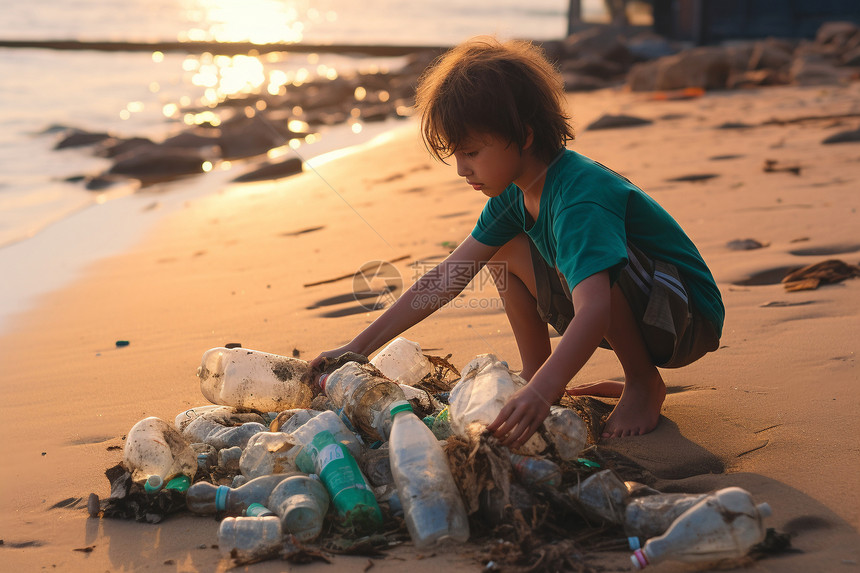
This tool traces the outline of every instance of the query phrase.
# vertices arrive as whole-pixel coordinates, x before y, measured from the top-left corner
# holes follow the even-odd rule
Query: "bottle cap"
[[[164,484],[163,479],[158,474],[149,476],[144,484],[144,490],[148,493],[155,493],[161,489]]]
[[[320,376],[320,377],[318,381],[319,386],[324,394],[327,395],[326,392],[326,384],[329,373],[325,373]]]
[[[189,477],[181,474],[181,475],[175,477],[168,482],[164,487],[164,489],[169,490],[175,490],[180,492],[184,492],[190,487],[191,481]]]
[[[259,503],[251,503],[245,511],[245,515],[249,517],[263,517],[272,516],[276,514],[263,505]]]
[[[641,549],[636,549],[631,557],[632,566],[637,570],[642,570],[648,566],[649,562],[646,556]]]
[[[397,413],[406,411],[413,412],[412,406],[408,401],[404,400],[398,400],[391,403],[390,408],[390,414],[393,418]]]

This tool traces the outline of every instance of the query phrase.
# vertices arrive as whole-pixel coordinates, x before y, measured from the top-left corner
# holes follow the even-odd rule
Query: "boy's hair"
[[[527,42],[509,41],[502,43],[491,37],[480,37],[468,41],[442,55],[420,78],[416,94],[416,107],[421,111],[421,129],[425,144],[433,155],[443,161],[455,153],[472,131],[500,136],[517,145],[520,150],[525,146],[530,127],[533,133],[532,149],[537,157],[549,163],[575,134],[568,122],[571,117],[565,112],[563,79],[546,59],[541,49]]]

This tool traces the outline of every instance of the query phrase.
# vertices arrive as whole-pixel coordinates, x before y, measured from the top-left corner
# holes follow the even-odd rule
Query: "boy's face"
[[[458,175],[465,178],[467,183],[490,198],[499,195],[523,173],[523,155],[516,145],[496,135],[477,133],[472,133],[453,155],[456,161]]]

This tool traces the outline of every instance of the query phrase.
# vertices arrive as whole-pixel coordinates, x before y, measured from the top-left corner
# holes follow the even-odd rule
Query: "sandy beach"
[[[0,346],[0,360],[6,365],[2,387],[3,471],[0,475],[0,553],[4,570],[125,571],[223,571],[231,566],[214,547],[218,522],[183,512],[157,525],[87,517],[87,494],[109,495],[104,470],[121,461],[123,438],[134,423],[150,415],[170,421],[182,410],[205,403],[195,373],[204,350],[229,343],[310,360],[321,351],[342,345],[380,313],[365,311],[352,297],[352,278],[303,286],[352,274],[365,262],[394,260],[406,286],[469,233],[486,198],[458,178],[454,168],[432,160],[421,143],[414,118],[395,131],[296,176],[278,181],[227,186],[214,196],[192,200],[131,250],[90,265],[82,279],[40,299],[36,309],[15,317]],[[860,82],[841,86],[772,88],[712,93],[693,99],[658,101],[649,94],[610,89],[568,95],[578,135],[570,147],[619,171],[664,205],[696,243],[716,277],[728,311],[721,349],[687,368],[662,371],[670,391],[657,430],[645,436],[603,441],[655,474],[660,490],[699,492],[737,484],[774,509],[766,525],[792,535],[793,552],[749,563],[749,571],[852,571],[860,569],[860,428],[857,354],[860,349],[860,279],[789,293],[778,281],[791,269],[828,259],[860,263],[860,143],[821,144],[829,134],[860,127]],[[465,295],[404,335],[461,367],[478,353],[493,352],[516,368],[520,357],[491,281],[478,278]],[[481,570],[478,546],[470,543],[453,550],[419,553],[407,543],[372,561],[373,571]],[[277,560],[246,567],[251,571],[367,571],[369,558],[332,556],[332,564],[292,565]],[[571,384],[622,376],[613,354],[600,349]],[[624,114],[653,120],[648,126],[591,131],[585,127],[604,114]],[[628,552],[587,553],[587,566],[606,571],[629,570]],[[762,248],[736,251],[728,242],[754,238]],[[654,571],[688,571],[702,568],[666,563]]]

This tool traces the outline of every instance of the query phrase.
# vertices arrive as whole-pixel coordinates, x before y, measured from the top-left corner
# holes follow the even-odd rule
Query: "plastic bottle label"
[[[326,446],[320,451],[319,450],[318,459],[320,474],[325,469],[328,464],[336,460],[344,459],[344,454],[338,444],[331,444]]]

